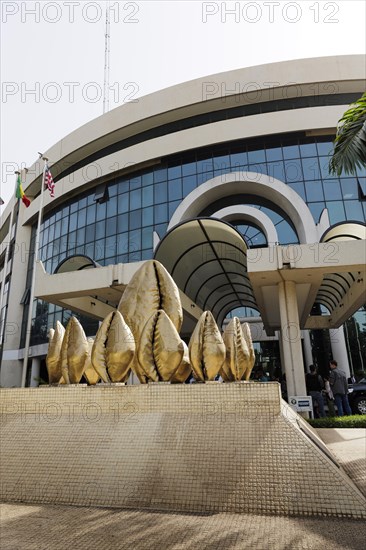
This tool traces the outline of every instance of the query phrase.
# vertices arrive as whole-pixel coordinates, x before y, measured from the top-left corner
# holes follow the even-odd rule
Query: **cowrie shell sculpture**
[[[65,330],[62,324],[57,320],[55,329],[50,329],[49,336],[49,343],[48,352],[46,358],[46,363],[48,374],[49,384],[58,384],[62,376],[61,367],[61,351],[62,343],[64,336]]]
[[[88,338],[88,353],[85,362],[84,367],[84,371],[83,375],[89,385],[96,385],[100,379],[99,375],[94,368],[91,361],[91,356],[92,348],[94,343],[94,339],[90,338]]]
[[[251,334],[250,327],[248,323],[243,323],[242,325],[242,329],[245,340],[246,340],[249,351],[249,365],[246,372],[244,376],[245,380],[249,381],[250,375],[251,373],[255,363],[255,355]]]
[[[85,362],[88,352],[88,342],[83,329],[80,323],[75,317],[71,317],[66,328],[61,349],[61,369],[62,375],[66,384],[75,384],[79,383],[83,375]]]
[[[189,356],[195,378],[201,381],[209,380],[213,380],[219,372],[225,360],[225,346],[221,335],[211,311],[205,311],[201,316],[192,334],[189,344]]]
[[[104,320],[99,328],[92,348],[91,359],[94,368],[104,382],[108,383],[124,381],[129,375],[132,361],[135,353],[135,341],[132,332],[119,311],[112,311]]]
[[[220,373],[224,381],[238,381],[243,379],[250,370],[251,372],[250,353],[247,342],[244,336],[240,322],[238,318],[234,317],[229,323],[224,331],[223,338],[226,348],[226,355],[225,360],[220,372]]]
[[[184,383],[192,373],[192,369],[189,357],[189,352],[187,344],[183,340],[182,342],[184,351],[182,360],[177,370],[172,377],[171,382],[178,383]]]
[[[137,355],[140,366],[147,378],[155,382],[162,381],[170,381],[172,377],[182,362],[184,351],[183,343],[173,323],[168,316],[163,310],[159,310],[152,314],[146,323],[141,333]]]

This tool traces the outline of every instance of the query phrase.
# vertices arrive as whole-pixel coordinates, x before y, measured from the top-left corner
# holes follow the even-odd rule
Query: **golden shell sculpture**
[[[49,334],[49,343],[48,352],[46,358],[46,363],[48,374],[49,384],[58,384],[62,376],[61,365],[61,350],[63,338],[64,338],[65,330],[62,324],[58,320],[55,329],[50,329]]]
[[[71,317],[66,328],[61,349],[61,369],[62,375],[66,384],[75,384],[79,383],[83,375],[85,363],[89,348],[87,339],[84,331],[80,323],[75,317]]]
[[[187,344],[183,340],[182,342],[184,350],[183,357],[181,363],[171,379],[171,382],[176,383],[184,383],[192,373],[192,368],[189,357],[189,352]]]
[[[150,260],[145,262],[133,276],[126,287],[119,303],[118,308],[132,332],[136,342],[139,342],[141,333],[151,315],[160,309],[164,310],[172,322],[178,333],[181,329],[183,318],[183,312],[178,287],[170,275],[162,264],[155,260]],[[141,367],[136,357],[132,362],[131,367],[138,377],[141,383],[147,383],[146,376]]]
[[[159,310],[164,310],[179,333],[183,319],[183,312],[178,287],[170,275],[162,264],[155,260],[149,260],[143,264],[131,279],[124,292],[120,301],[118,309],[122,314],[126,322],[131,329],[136,339],[144,327],[146,322],[152,314]]]
[[[182,362],[184,351],[183,343],[173,323],[164,310],[160,309],[152,314],[146,323],[141,333],[140,340],[138,345],[137,356],[140,367],[148,379],[155,382],[162,381],[170,381]]]
[[[220,373],[224,381],[238,381],[243,379],[250,370],[251,372],[250,353],[247,342],[244,336],[240,322],[238,318],[234,317],[229,323],[224,331],[223,338],[226,348],[226,355],[225,360],[220,372]]]
[[[100,379],[99,375],[94,368],[91,361],[91,356],[92,348],[94,343],[94,339],[92,338],[88,338],[88,353],[85,362],[84,367],[84,371],[83,375],[89,385],[96,385]]]
[[[251,334],[250,327],[248,323],[244,323],[243,322],[242,327],[243,334],[247,344],[249,352],[249,362],[248,367],[244,376],[244,379],[248,381],[253,368],[255,363],[255,355]]]
[[[189,356],[195,378],[201,381],[209,380],[213,380],[219,372],[225,360],[225,345],[212,313],[206,310],[201,316],[192,334],[189,344]]]
[[[129,327],[126,323],[121,313],[116,310],[107,315],[99,328],[92,348],[91,357],[92,364],[95,370],[104,382],[108,383],[125,381],[129,374],[131,369],[131,365],[135,352],[135,339]]]

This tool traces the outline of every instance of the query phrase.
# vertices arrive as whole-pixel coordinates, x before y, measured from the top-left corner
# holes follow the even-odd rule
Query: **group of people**
[[[348,385],[346,375],[343,371],[338,368],[337,361],[333,360],[329,363],[330,370],[328,376],[323,378],[318,374],[314,365],[309,365],[310,372],[306,374],[306,384],[307,392],[312,398],[315,418],[325,417],[325,399],[327,404],[329,412],[329,416],[335,416],[335,405],[337,408],[338,416],[351,415],[352,413],[348,399]]]

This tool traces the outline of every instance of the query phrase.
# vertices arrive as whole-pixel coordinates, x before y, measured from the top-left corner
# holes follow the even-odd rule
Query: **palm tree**
[[[352,103],[338,123],[336,137],[334,143],[334,151],[329,163],[329,170],[331,174],[340,176],[343,171],[347,174],[355,174],[356,168],[366,167],[366,92],[356,102]]]

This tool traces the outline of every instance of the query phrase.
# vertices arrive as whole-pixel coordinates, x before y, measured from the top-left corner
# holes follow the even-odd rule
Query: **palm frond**
[[[350,106],[339,121],[337,127],[336,137],[334,141],[334,151],[329,163],[329,170],[331,174],[340,176],[343,171],[347,174],[355,174],[356,168],[366,167],[366,92],[362,97]]]

